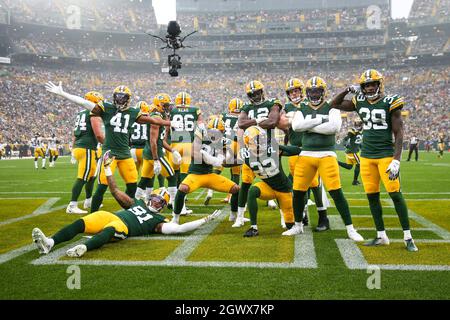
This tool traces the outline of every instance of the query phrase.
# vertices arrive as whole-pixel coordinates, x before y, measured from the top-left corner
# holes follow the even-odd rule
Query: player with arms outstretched
[[[362,123],[359,118],[354,121],[354,126],[348,130],[347,136],[344,138],[343,143],[345,147],[346,161],[345,163],[338,160],[339,165],[344,168],[350,170],[352,169],[355,164],[354,175],[352,185],[359,185],[358,177],[360,172],[360,158],[359,154],[360,148],[362,141]]]
[[[361,151],[361,176],[364,188],[368,198],[370,208],[377,231],[377,237],[366,244],[371,246],[388,245],[389,241],[386,233],[382,216],[382,208],[380,198],[380,179],[393,202],[403,230],[405,243],[407,251],[414,251],[418,250],[412,238],[410,229],[407,206],[400,189],[399,174],[403,140],[403,123],[400,110],[404,107],[404,98],[397,95],[384,95],[384,79],[380,72],[374,69],[368,69],[360,75],[359,86],[350,86],[336,96],[331,102],[331,107],[346,111],[356,111],[363,122],[363,137]],[[355,94],[351,100],[344,100],[345,96],[350,92]],[[391,139],[394,134],[395,142]]]

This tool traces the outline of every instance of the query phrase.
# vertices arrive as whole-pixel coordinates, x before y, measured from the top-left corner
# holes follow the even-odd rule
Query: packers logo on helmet
[[[232,98],[234,99],[230,100],[228,107],[230,113],[239,113],[243,105],[243,101],[241,99],[237,98]]]
[[[176,106],[180,106],[189,107],[191,103],[191,96],[186,92],[181,92],[177,94],[175,98],[175,104]]]
[[[167,113],[169,110],[171,102],[171,99],[169,95],[165,93],[160,93],[156,95],[155,95],[153,99],[153,104],[156,109],[161,113]]]
[[[131,101],[131,93],[130,89],[126,86],[122,85],[117,87],[116,87],[113,92],[113,101],[119,111],[124,111],[128,109]]]
[[[139,101],[136,105],[136,107],[135,108],[140,110],[142,112],[140,113],[149,114],[150,112],[150,106],[144,101]]]
[[[101,101],[105,99],[104,98],[102,94],[96,91],[90,91],[85,94],[85,99],[92,102],[96,104]]]
[[[368,69],[361,74],[359,81],[361,91],[368,100],[373,100],[377,99],[381,96],[384,91],[384,81],[383,77],[381,73],[374,69]],[[371,83],[378,83],[377,88],[373,87],[369,87]]]
[[[220,116],[211,116],[209,119],[207,126],[208,129],[214,129],[223,132],[225,131],[225,124]]]
[[[148,200],[147,205],[150,211],[156,213],[160,212],[166,207],[170,200],[170,195],[165,189],[161,188],[153,191]]]
[[[257,155],[261,154],[263,152],[267,149],[267,134],[265,130],[258,126],[251,126],[244,131],[243,139],[245,147],[253,153]]]
[[[265,99],[264,94],[264,88],[263,84],[259,81],[257,80],[253,80],[246,85],[246,92],[249,99],[251,103],[257,105],[263,103]]]
[[[308,80],[305,87],[306,95],[308,99],[312,105],[317,106],[324,102],[327,91],[327,85],[325,81],[321,78],[317,76],[314,76]]]
[[[287,95],[289,100],[294,103],[297,104],[302,100],[303,96],[304,85],[302,81],[300,79],[296,78],[292,78],[286,82],[285,87],[285,91]],[[291,98],[291,92],[295,89],[299,89],[301,91],[295,96]]]

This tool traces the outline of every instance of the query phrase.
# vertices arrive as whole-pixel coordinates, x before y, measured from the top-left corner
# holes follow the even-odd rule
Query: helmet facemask
[[[300,103],[303,97],[302,92],[303,91],[299,88],[294,88],[288,91],[287,92],[287,93],[289,100],[295,104],[296,104]]]
[[[306,90],[306,94],[308,99],[312,105],[317,106],[321,104],[323,100],[325,91],[323,88],[319,88],[315,87],[316,88],[307,88]]]
[[[378,81],[371,81],[369,82],[368,82],[361,84],[361,91],[365,96],[368,100],[376,100],[380,95],[380,91],[381,83]],[[375,83],[377,84],[376,89],[370,90],[372,92],[367,93],[366,88],[367,90],[367,87]],[[371,89],[374,88],[373,85]]]
[[[251,92],[250,91],[247,95],[249,99],[254,105],[258,105],[264,102],[265,100],[264,94],[262,89]]]
[[[158,213],[162,211],[167,204],[166,200],[161,196],[160,195],[152,194],[151,194],[149,199],[147,203],[147,207],[150,208],[148,209],[154,213]]]
[[[131,98],[129,94],[121,92],[117,92],[113,94],[113,95],[114,104],[116,105],[119,111],[124,111],[128,109]]]

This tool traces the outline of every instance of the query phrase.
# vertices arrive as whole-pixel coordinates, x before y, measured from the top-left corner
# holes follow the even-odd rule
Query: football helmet
[[[292,78],[286,82],[285,87],[285,91],[287,95],[289,100],[297,105],[303,98],[304,85],[303,83],[300,79],[296,78]],[[291,98],[290,94],[293,89],[299,89],[301,94],[296,97],[292,98]]]
[[[265,101],[264,92],[264,88],[263,84],[259,81],[257,80],[253,80],[246,85],[246,92],[249,99],[252,104],[257,105],[261,104]]]
[[[186,92],[180,92],[176,95],[175,100],[175,104],[176,106],[180,106],[189,107],[191,103],[191,96]]]
[[[308,99],[312,105],[317,106],[321,104],[324,100],[327,92],[327,85],[325,81],[321,78],[317,76],[314,76],[308,80],[305,87],[306,95]]]
[[[384,79],[381,73],[374,69],[368,69],[362,73],[359,80],[359,84],[361,89],[361,91],[368,100],[375,100],[377,99],[383,94],[384,90]],[[372,91],[371,92],[367,92],[366,88],[369,83],[378,83],[378,87]]]
[[[123,85],[116,87],[113,92],[113,102],[119,111],[123,111],[127,110],[130,106],[131,98],[131,92],[129,88]]]
[[[266,131],[262,128],[258,126],[251,126],[244,131],[243,139],[245,147],[251,152],[256,155],[262,154],[267,148],[268,140],[267,142],[268,137]]]
[[[105,99],[104,98],[102,94],[96,91],[90,91],[86,93],[84,97],[85,99],[92,102],[96,104],[101,101]]]
[[[157,111],[161,113],[168,113],[170,109],[171,99],[169,95],[165,93],[159,93],[153,97],[153,104]]]
[[[160,212],[166,207],[170,200],[170,196],[168,192],[163,188],[161,188],[153,191],[149,198],[147,202],[147,206],[149,210],[155,213],[159,213]]]
[[[207,126],[208,129],[214,129],[223,132],[225,131],[225,124],[220,116],[210,116]]]
[[[230,100],[228,107],[229,112],[232,113],[239,113],[243,105],[243,101],[241,99],[237,98],[232,98],[234,99]]]
[[[139,101],[136,105],[135,109],[140,109],[141,113],[145,114],[149,114],[150,112],[150,106],[145,102],[147,101]]]
[[[354,121],[354,128],[358,131],[362,131],[363,127],[363,123],[361,119],[360,118],[356,118]]]

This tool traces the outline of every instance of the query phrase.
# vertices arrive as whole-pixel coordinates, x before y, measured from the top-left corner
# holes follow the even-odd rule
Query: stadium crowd
[[[127,84],[132,90],[134,103],[143,100],[149,101],[156,92],[166,92],[173,97],[181,90],[185,90],[191,94],[193,99],[192,104],[198,106],[206,115],[215,114],[226,110],[228,100],[235,96],[245,100],[244,85],[253,78],[261,80],[265,86],[267,98],[277,97],[285,102],[284,83],[291,77],[299,77],[305,81],[313,75],[319,75],[327,81],[329,90],[328,97],[331,97],[349,84],[356,83],[361,70],[333,71],[323,71],[315,69],[296,71],[263,72],[259,70],[243,70],[239,72],[227,73],[209,70],[197,73],[183,74],[174,80],[168,77],[150,73],[122,72],[90,72],[67,70],[7,67],[0,82],[0,91],[8,94],[0,95],[0,143],[18,144],[28,142],[37,131],[43,136],[48,137],[53,133],[66,144],[70,141],[75,114],[80,108],[48,94],[44,88],[44,83],[49,80],[62,82],[65,89],[71,93],[81,95],[90,90],[94,89],[103,93],[106,98],[110,98],[114,87],[120,84]],[[421,68],[394,70],[381,70],[385,77],[386,94],[400,94],[406,98],[405,133],[405,141],[413,134],[421,139],[436,139],[438,133],[450,127],[450,116],[446,99],[450,94],[450,67],[430,68]],[[345,136],[347,126],[351,125],[355,115],[350,113],[341,131],[341,137]]]

